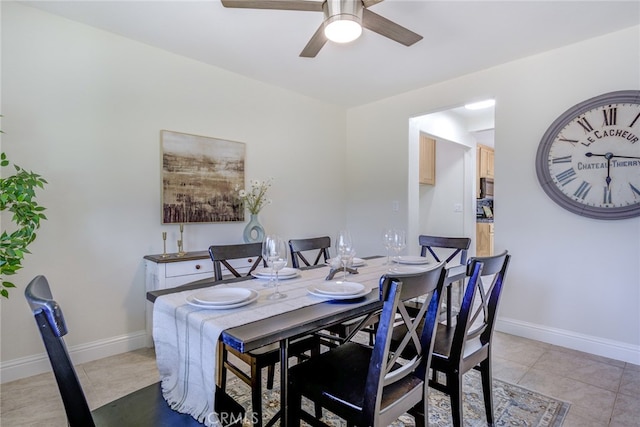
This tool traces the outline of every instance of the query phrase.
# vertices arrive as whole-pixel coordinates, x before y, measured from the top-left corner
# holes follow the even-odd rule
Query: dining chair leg
[[[288,424],[294,427],[300,427],[301,421],[301,415],[302,395],[292,388],[289,388],[288,401],[287,408],[288,406]]]
[[[462,427],[463,412],[462,395],[462,375],[447,375],[447,386],[449,390],[451,405],[451,410],[453,425],[455,427]]]
[[[272,364],[267,367],[267,385],[266,385],[269,390],[273,389],[274,383],[275,370],[273,364]]]
[[[254,421],[254,426],[258,427],[262,427],[262,404],[261,385],[262,381],[261,374],[261,370],[254,359],[251,365],[251,392],[252,408]]]
[[[490,360],[490,354],[485,360],[480,363],[480,371],[481,375],[484,399],[486,418],[489,425],[494,425],[493,409],[492,388],[492,372]]]

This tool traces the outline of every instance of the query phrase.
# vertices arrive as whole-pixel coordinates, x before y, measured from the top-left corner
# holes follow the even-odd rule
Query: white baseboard
[[[147,347],[148,341],[146,331],[143,330],[129,334],[71,347],[68,347],[68,351],[72,360],[75,365],[135,350],[140,348]],[[0,383],[3,383],[47,372],[51,372],[51,366],[46,351],[40,354],[7,361],[0,364]]]
[[[536,340],[592,354],[630,363],[640,366],[640,346],[582,334],[570,331],[543,326],[506,318],[498,318],[495,325],[496,330],[514,335]]]

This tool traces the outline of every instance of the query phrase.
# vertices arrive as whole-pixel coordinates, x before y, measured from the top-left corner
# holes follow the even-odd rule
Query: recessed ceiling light
[[[467,104],[465,106],[466,109],[473,110],[477,110],[492,107],[496,104],[494,99],[487,99],[489,100],[485,100],[473,103]]]

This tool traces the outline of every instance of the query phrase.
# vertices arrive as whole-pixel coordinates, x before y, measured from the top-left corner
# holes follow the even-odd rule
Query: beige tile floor
[[[564,427],[613,427],[640,426],[640,367],[626,363],[579,352],[548,344],[496,332],[493,364],[495,377],[570,402],[571,406]],[[91,407],[95,408],[122,395],[157,381],[157,374],[153,351],[147,348],[79,365],[76,368]],[[40,426],[61,427],[66,425],[62,404],[52,375],[47,373],[0,385],[0,427]]]

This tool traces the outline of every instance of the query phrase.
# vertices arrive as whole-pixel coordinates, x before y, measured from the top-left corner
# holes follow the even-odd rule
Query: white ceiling
[[[371,10],[422,35],[424,39],[409,48],[367,30],[353,43],[346,45],[326,44],[316,58],[299,58],[299,53],[322,22],[323,14],[317,12],[239,9],[224,8],[219,0],[125,1],[68,0],[64,1],[21,1],[26,4],[154,46],[318,99],[347,107],[360,105],[582,40],[640,24],[640,1],[520,1],[472,1],[388,0],[373,6]],[[612,54],[640,54],[636,52],[617,52],[612,46]]]

